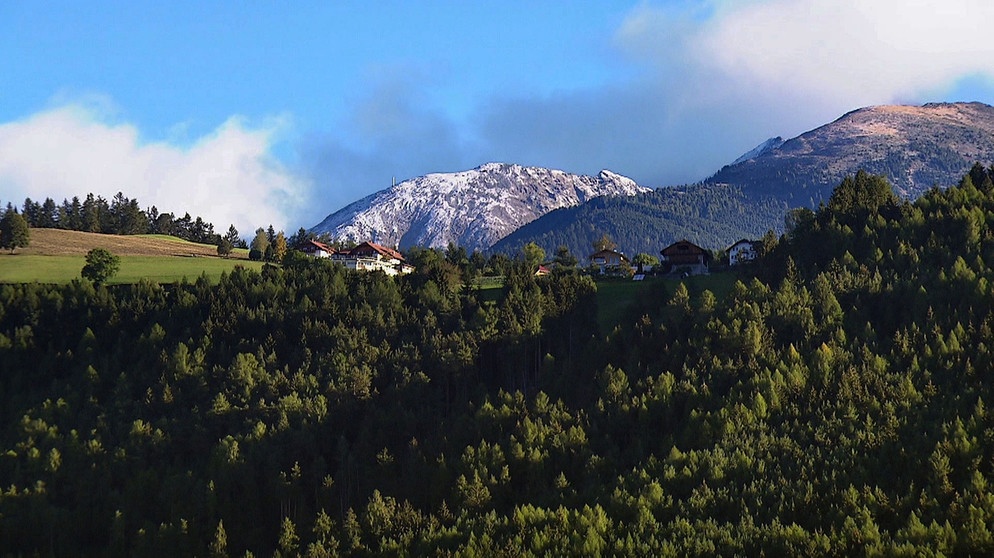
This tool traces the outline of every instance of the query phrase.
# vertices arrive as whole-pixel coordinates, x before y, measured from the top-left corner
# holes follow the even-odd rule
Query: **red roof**
[[[396,259],[400,261],[404,261],[403,255],[397,251],[387,247],[371,242],[364,242],[349,251],[349,255],[365,255],[373,253],[376,253],[388,258]]]
[[[308,240],[306,244],[300,249],[306,252],[323,251],[333,255],[336,252],[334,248],[322,243],[315,240]]]

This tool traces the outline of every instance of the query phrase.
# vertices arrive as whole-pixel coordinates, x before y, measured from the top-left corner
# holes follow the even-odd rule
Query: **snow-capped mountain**
[[[370,241],[403,249],[414,245],[444,247],[453,242],[468,249],[487,249],[498,240],[525,224],[553,210],[578,205],[598,196],[629,196],[650,190],[621,175],[603,169],[596,177],[568,173],[564,171],[502,163],[488,163],[474,169],[461,172],[430,174],[404,181],[353,203],[330,215],[310,230],[318,234],[327,233],[337,240]]]

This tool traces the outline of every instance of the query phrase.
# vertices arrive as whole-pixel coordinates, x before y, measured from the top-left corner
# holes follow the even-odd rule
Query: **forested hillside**
[[[205,221],[199,216],[194,219],[188,212],[181,219],[170,213],[160,213],[155,206],[142,210],[137,199],[130,199],[120,192],[109,202],[102,197],[88,194],[82,202],[77,196],[70,200],[65,199],[59,205],[50,197],[40,203],[26,197],[19,211],[31,228],[47,228],[118,235],[161,234],[173,236],[196,243],[216,245],[224,238],[237,247],[248,247],[232,224],[223,237],[214,231],[213,224]],[[16,211],[14,204],[8,201],[3,212]]]
[[[742,238],[757,239],[770,229],[781,229],[788,205],[771,198],[747,198],[740,188],[724,184],[700,184],[658,189],[652,192],[622,197],[601,197],[579,206],[556,210],[520,228],[493,246],[492,251],[515,253],[529,242],[534,242],[551,254],[560,246],[565,246],[582,258],[593,251],[591,247],[596,240],[607,234],[625,254],[634,255],[641,252],[658,255],[661,249],[678,240],[686,238],[706,248],[719,250]]]
[[[521,261],[508,275],[504,294],[494,302],[462,284],[460,264],[428,249],[412,254],[417,273],[395,280],[302,259],[255,273],[238,269],[213,286],[207,282],[123,287],[12,285],[0,286],[0,549],[13,554],[171,556],[220,555],[493,555],[990,555],[994,550],[994,425],[991,339],[994,271],[994,171],[977,166],[956,188],[930,191],[913,204],[898,199],[884,179],[861,173],[844,181],[820,211],[794,211],[781,241],[724,296],[656,285],[616,330],[597,331],[594,282],[568,270],[537,279]]]

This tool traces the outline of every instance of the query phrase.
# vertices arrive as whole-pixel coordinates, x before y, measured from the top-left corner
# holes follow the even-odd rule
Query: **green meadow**
[[[693,276],[685,278],[663,277],[647,277],[642,281],[610,277],[596,277],[597,295],[597,320],[601,333],[606,334],[622,323],[629,322],[639,319],[638,308],[651,307],[653,300],[659,306],[666,303],[681,282],[685,284],[692,298],[699,296],[705,290],[711,291],[719,301],[723,299],[731,292],[732,287],[739,276],[731,272],[722,272],[704,276]],[[499,302],[503,295],[503,277],[484,277],[473,284],[472,288],[476,290],[478,299],[482,301]]]
[[[654,300],[661,304],[668,300],[681,282],[685,284],[691,296],[695,297],[705,290],[710,290],[719,301],[728,294],[738,277],[736,273],[725,272],[702,276],[694,276],[686,278],[668,278],[648,277],[642,281],[633,281],[629,279],[611,278],[597,279],[597,292],[598,324],[602,333],[606,334],[627,320],[632,321],[640,318],[633,313],[640,306]]]
[[[240,265],[250,269],[261,269],[263,263],[241,259],[225,259],[214,257],[143,256],[120,256],[121,262],[120,270],[106,284],[129,284],[145,278],[161,283],[172,283],[186,278],[192,281],[204,274],[214,283],[218,280],[223,272],[227,272]],[[0,283],[28,283],[33,282],[59,284],[64,284],[78,278],[85,263],[85,255],[40,255],[16,254],[0,257]]]

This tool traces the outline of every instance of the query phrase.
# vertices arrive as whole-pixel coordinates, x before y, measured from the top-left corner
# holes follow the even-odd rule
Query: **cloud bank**
[[[697,32],[694,38],[700,62],[713,66],[740,85],[751,85],[767,92],[787,91],[790,95],[818,103],[844,104],[853,108],[860,105],[904,99],[918,99],[939,87],[967,75],[982,73],[994,76],[994,45],[977,26],[977,21],[989,21],[994,14],[994,4],[984,0],[898,1],[818,0],[776,0],[768,2],[745,4],[718,10],[715,19]]]
[[[283,125],[278,119],[252,129],[239,117],[232,117],[208,134],[186,147],[166,142],[144,143],[133,125],[115,123],[98,109],[80,104],[69,104],[47,110],[20,121],[0,125],[0,197],[19,206],[26,196],[38,201],[50,196],[58,202],[92,192],[109,200],[118,192],[137,199],[144,209],[155,205],[161,212],[190,213],[212,223],[221,234],[233,223],[245,237],[258,227],[272,224],[278,229],[298,226],[293,220],[308,196],[308,183],[292,174],[272,157],[273,145]]]

